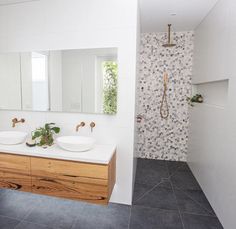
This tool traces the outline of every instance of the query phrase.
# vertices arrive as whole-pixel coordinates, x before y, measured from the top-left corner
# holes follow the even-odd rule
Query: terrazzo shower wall
[[[139,118],[137,124],[138,138],[137,149],[139,157],[145,158],[182,161],[186,161],[187,151],[189,116],[188,105],[186,97],[191,95],[191,82],[193,55],[193,44],[194,34],[191,30],[190,32],[180,32],[174,33],[174,37],[173,42],[177,44],[174,48],[165,48],[161,45],[167,42],[167,33],[146,33],[141,35],[140,60],[140,68],[138,84],[138,109],[137,113]],[[163,92],[163,75],[165,71],[168,73],[168,83],[167,98],[169,109],[169,115],[168,119],[162,119],[160,113],[160,109]]]

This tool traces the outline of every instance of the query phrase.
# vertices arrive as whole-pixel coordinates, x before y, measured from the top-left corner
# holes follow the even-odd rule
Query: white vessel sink
[[[0,131],[0,144],[9,145],[13,145],[20,144],[24,142],[25,142],[26,139],[28,134],[26,132],[14,131]]]
[[[90,150],[94,147],[95,143],[95,139],[89,137],[77,136],[63,136],[57,138],[57,144],[63,149],[69,151],[77,152],[81,152]]]

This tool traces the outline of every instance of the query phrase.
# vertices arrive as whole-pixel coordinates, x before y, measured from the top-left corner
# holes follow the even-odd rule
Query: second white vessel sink
[[[26,139],[28,134],[26,132],[14,131],[0,131],[0,144],[9,145],[13,145],[20,144],[24,142],[25,142]]]
[[[77,152],[81,152],[90,150],[94,147],[95,143],[95,139],[90,137],[76,136],[63,136],[57,138],[57,144],[63,149],[69,151]]]

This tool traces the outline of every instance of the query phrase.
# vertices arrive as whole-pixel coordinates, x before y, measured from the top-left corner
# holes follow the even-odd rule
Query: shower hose
[[[164,77],[164,90],[161,102],[160,111],[161,118],[166,119],[168,118],[169,114],[169,110],[167,98],[167,85],[168,77],[167,73],[165,73],[163,79]]]

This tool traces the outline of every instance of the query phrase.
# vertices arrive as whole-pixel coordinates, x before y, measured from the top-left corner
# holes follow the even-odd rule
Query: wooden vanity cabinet
[[[116,157],[115,153],[109,163],[110,164],[99,164],[79,162],[54,159],[35,157],[13,155],[0,153],[0,188],[7,188],[54,196],[91,202],[99,204],[106,204],[108,203],[115,183]]]
[[[30,159],[30,158],[31,157],[8,154],[1,154],[0,152],[0,188],[4,188],[18,190],[26,191],[30,192],[31,190]]]

